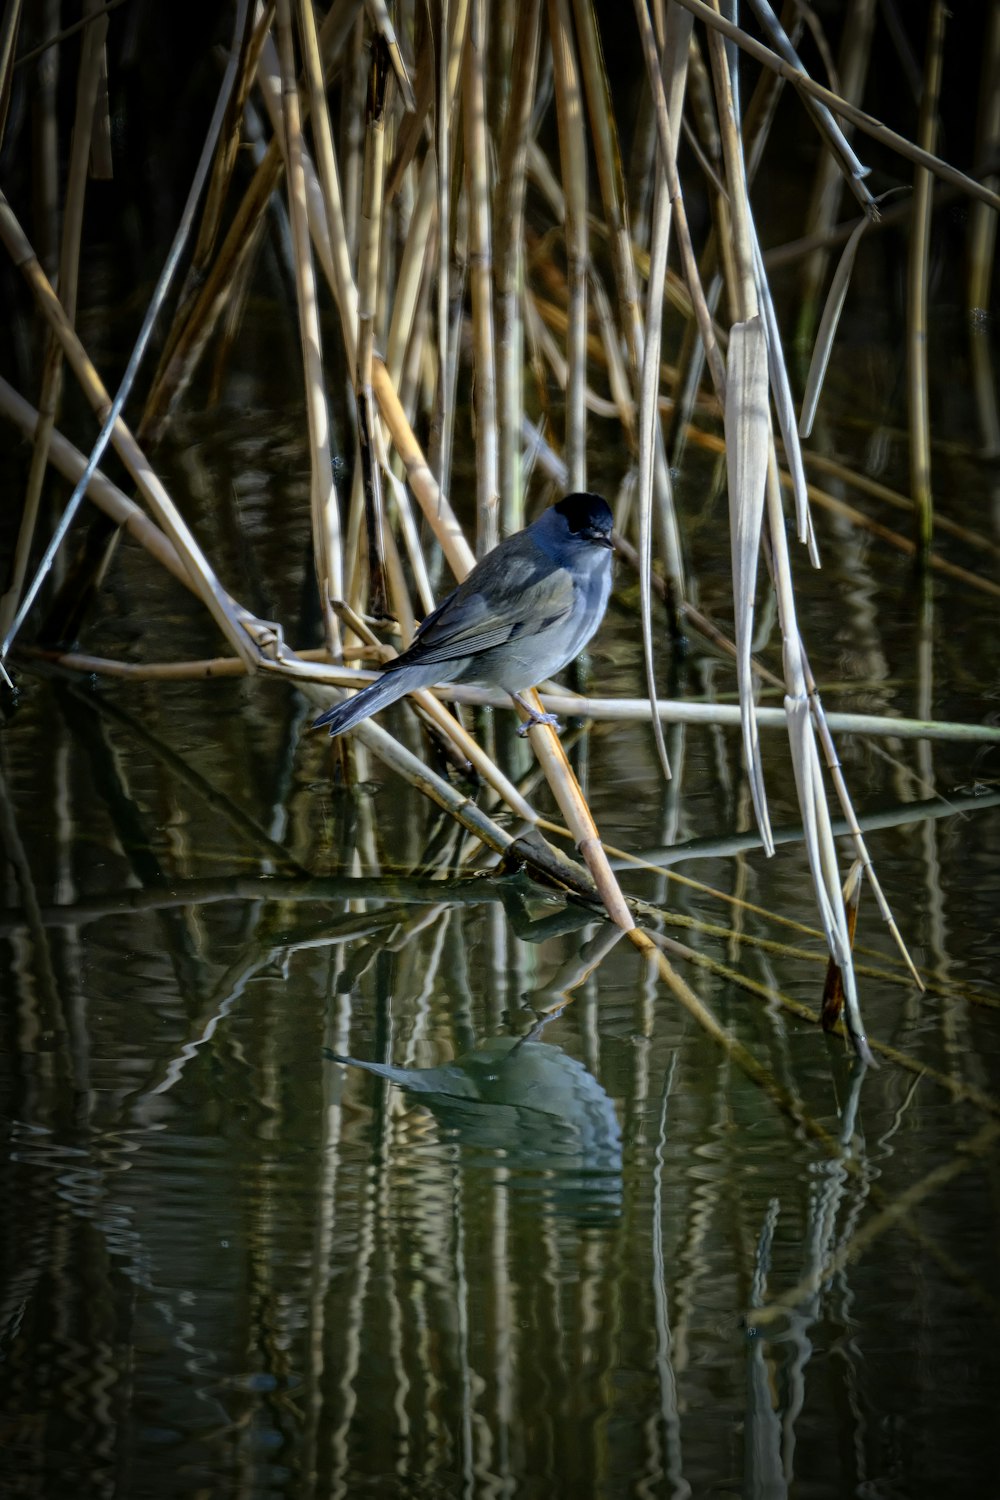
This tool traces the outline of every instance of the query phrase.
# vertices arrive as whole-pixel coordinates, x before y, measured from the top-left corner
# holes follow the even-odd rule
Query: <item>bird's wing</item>
[[[488,599],[481,578],[472,575],[424,619],[410,648],[389,665],[394,669],[403,665],[444,663],[490,650],[527,631],[534,635],[570,614],[574,601],[574,584],[566,569],[555,568],[540,554],[504,558],[502,568],[495,571],[488,584]]]

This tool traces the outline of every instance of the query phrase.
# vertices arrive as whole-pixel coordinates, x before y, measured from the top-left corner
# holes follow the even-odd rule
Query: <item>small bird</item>
[[[409,648],[385,665],[381,676],[349,699],[328,709],[315,720],[314,727],[329,726],[330,735],[338,735],[412,691],[444,683],[471,682],[501,687],[530,717],[517,731],[523,737],[534,724],[559,725],[555,714],[539,713],[521,697],[521,691],[543,682],[575,658],[594,634],[603,618],[611,589],[612,513],[604,498],[592,493],[573,493],[553,505],[527,528],[501,541],[421,623]]]

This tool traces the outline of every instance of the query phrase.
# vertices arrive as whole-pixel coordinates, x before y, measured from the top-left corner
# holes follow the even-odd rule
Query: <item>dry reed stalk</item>
[[[689,29],[687,52],[687,86],[686,93],[690,110],[690,122],[682,115],[672,118],[676,131],[685,130],[689,143],[695,151],[706,177],[717,187],[721,189],[722,167],[721,144],[710,75],[703,57],[698,37],[693,34],[693,18],[680,7],[671,5],[671,14],[684,19]],[[744,119],[744,132],[748,127],[748,121]]]
[[[1000,195],[890,129],[886,125],[792,67],[774,52],[722,16],[703,0],[673,0],[737,45],[755,59],[793,84],[798,90],[827,105],[833,114],[849,121],[897,154],[925,168],[943,180],[954,185],[970,196],[1000,209]]]
[[[972,208],[969,227],[968,304],[970,315],[971,359],[976,403],[985,456],[994,458],[1000,455],[1000,403],[997,380],[985,320],[985,310],[989,307],[996,262],[997,212],[978,202]],[[1000,7],[991,7],[986,25],[979,96],[976,147],[977,160],[983,163],[1000,163]],[[1000,185],[1000,173],[994,170],[986,180],[995,186]],[[936,526],[941,527],[943,518],[937,517]]]
[[[778,481],[772,452],[766,489],[772,576],[776,592],[783,639],[783,659],[786,681],[785,707],[796,787],[806,835],[806,847],[822,923],[832,958],[841,970],[845,995],[846,1025],[857,1055],[865,1062],[873,1061],[862,1023],[833,835],[813,726],[819,711],[819,698],[812,680],[798,627]],[[839,767],[839,761],[831,747],[828,758]]]
[[[707,306],[692,246],[682,191],[676,165],[676,137],[671,123],[661,70],[648,9],[648,0],[634,0],[648,79],[652,88],[661,162],[666,176],[684,274],[695,313],[715,391],[721,402],[724,398],[725,384],[725,369],[715,336],[713,322]]]
[[[204,284],[170,332],[147,401],[139,431],[140,440],[154,445],[161,437],[172,408],[189,382],[237,280],[252,254],[258,229],[283,172],[278,67],[269,36],[263,36],[263,27],[257,34],[263,37],[256,74],[276,132],[238,206],[223,241],[205,275]],[[338,57],[362,0],[336,0],[325,18],[318,34],[321,54]],[[256,41],[249,54],[256,55]],[[335,285],[332,269],[329,280]]]
[[[794,501],[798,540],[807,546],[811,563],[815,568],[821,565],[809,506],[808,493],[798,427],[777,316],[764,266],[755,222],[751,216],[750,227],[753,240],[754,267],[766,341],[769,382],[774,412],[776,416]]]
[[[917,512],[917,533],[921,559],[930,551],[933,535],[933,500],[931,472],[929,393],[928,389],[927,300],[932,201],[932,181],[930,171],[921,165],[915,172],[907,274],[907,382],[910,440],[910,488]],[[932,0],[928,21],[925,68],[918,123],[918,139],[925,150],[930,151],[936,140],[938,102],[943,66],[944,34],[948,12],[943,0]]]
[[[351,263],[357,262],[361,205],[365,135],[365,104],[368,88],[368,60],[365,48],[365,11],[360,5],[355,8],[355,18],[352,23],[345,51],[345,68],[346,80],[342,86],[340,128],[342,183],[345,227]]]
[[[76,106],[68,167],[58,279],[61,300],[70,324],[75,323],[79,272],[79,258],[88,164],[100,75],[100,58],[107,30],[107,19],[103,16],[85,31],[78,70]],[[6,648],[9,633],[20,605],[36,528],[52,432],[58,414],[62,385],[63,359],[61,347],[54,333],[49,334],[38,403],[39,416],[8,589],[0,600],[0,640]]]
[[[709,54],[714,85],[732,240],[734,280],[728,285],[733,322],[747,324],[759,315],[752,218],[740,130],[728,57],[722,38],[714,30],[708,33]]]
[[[823,711],[828,730],[876,739],[930,741],[967,745],[1000,745],[1000,731],[993,726]],[[36,656],[84,674],[175,680],[199,680],[246,675],[246,666],[234,656],[162,663],[135,663],[83,653],[31,649]],[[262,664],[262,670],[296,679],[296,683],[355,690],[375,680],[377,673],[329,664],[324,648],[291,650],[283,648],[277,661]],[[538,694],[543,708],[560,716],[584,718],[611,725],[651,721],[652,707],[648,699],[605,699],[547,690]],[[738,706],[661,699],[656,706],[663,723],[704,728],[739,728]],[[511,701],[498,692],[464,685],[426,690],[437,700],[509,710]],[[788,729],[784,709],[762,707],[757,709],[760,728],[777,731]],[[638,861],[626,851],[607,845],[608,854],[632,864]],[[110,512],[125,516],[119,496],[107,501]],[[370,649],[355,647],[345,656],[371,655]],[[845,819],[842,832],[850,836],[854,830],[851,819]],[[177,559],[171,571],[181,578],[181,565]],[[536,816],[540,827],[549,826]],[[571,834],[553,826],[553,831]]]
[[[117,525],[121,525],[165,568],[196,594],[190,575],[173,544],[161,529],[98,470],[89,481],[87,494]],[[38,423],[38,412],[0,378],[0,412],[19,428],[26,439],[30,439]],[[50,439],[50,462],[74,485],[86,471],[87,459],[55,428]]]
[[[227,103],[226,116],[220,134],[220,145],[216,156],[185,286],[178,300],[179,307],[183,305],[188,287],[200,280],[209,262],[222,225],[226,199],[233,181],[242,140],[244,110],[251,91],[261,48],[272,23],[274,0],[261,7],[256,25],[253,12],[247,7],[242,37],[239,41],[240,64],[237,81]]]
[[[377,33],[383,41],[400,91],[404,109],[412,114],[416,109],[416,99],[389,14],[385,0],[366,0],[366,8]]]
[[[664,284],[671,219],[671,202],[664,178],[659,177],[655,191],[650,236],[650,267],[645,314],[646,335],[641,355],[638,424],[639,441],[637,491],[639,511],[639,546],[638,551],[643,651],[647,690],[651,701],[655,704],[655,657],[652,629],[652,522],[656,450],[660,433],[657,401],[659,378]],[[668,754],[658,714],[654,712],[652,723],[657,754],[664,777],[669,780],[671,773]],[[674,575],[675,586],[681,580]]]
[[[587,156],[580,74],[568,0],[547,0],[549,35],[552,53],[562,185],[565,205],[564,233],[567,265],[568,314],[565,419],[565,453],[570,491],[586,490],[586,413],[587,291],[589,256]]]
[[[652,91],[643,85],[638,91],[638,98],[632,138],[632,144],[627,167],[625,200],[628,206],[633,245],[639,252],[648,248],[652,193],[656,175],[652,167],[657,146],[657,134]]]
[[[837,93],[854,103],[859,103],[863,95],[869,68],[876,8],[875,0],[850,0],[843,26],[837,68]],[[825,239],[833,227],[842,197],[842,182],[838,164],[832,153],[822,152],[818,160],[806,222],[807,232]],[[810,342],[819,314],[821,289],[826,277],[829,255],[825,246],[819,246],[808,257],[801,270],[801,307],[797,323],[798,339]]]
[[[520,445],[520,420],[524,405],[523,377],[524,335],[522,314],[524,209],[528,152],[528,140],[533,103],[538,87],[541,0],[525,0],[518,8],[511,86],[501,143],[493,212],[496,278],[499,434],[499,473],[502,532],[507,536],[524,526],[524,484]]]
[[[333,476],[328,405],[326,400],[315,273],[311,254],[306,197],[301,119],[294,61],[290,0],[277,0],[276,15],[287,160],[287,184],[295,263],[295,278],[310,453],[310,507],[315,566],[325,641],[330,654],[336,657],[340,644],[340,630],[330,601],[342,593],[339,520],[330,525],[330,517],[338,512]],[[336,551],[328,550],[332,540]]]
[[[747,323],[760,311],[765,337],[768,374],[776,416],[791,477],[799,540],[808,544],[813,565],[820,565],[808,505],[808,495],[789,381],[775,309],[764,269],[756,227],[749,200],[749,177],[743,152],[743,141],[726,50],[719,36],[713,32],[708,39],[716,97],[721,151],[728,191],[716,200],[722,219],[717,231],[717,239],[724,247],[730,243],[726,223],[732,223],[731,256],[723,256],[735,319]],[[773,432],[768,439],[773,450]],[[766,8],[766,0],[755,1]]]
[[[178,226],[155,286],[113,402],[104,419],[83,475],[75,486],[4,642],[4,650],[24,619],[67,534],[82,500],[89,475],[96,469],[135,380],[153,330],[184,252],[237,74],[249,0],[238,0],[234,20],[233,39],[223,72],[216,101]],[[68,582],[68,601],[61,592],[54,604],[48,627],[53,634],[76,637],[90,596],[103,576],[118,540],[100,519],[91,527],[81,562]]]
[[[853,525],[877,537],[905,555],[915,557],[918,552],[918,544],[910,537],[905,536],[883,525],[851,505],[813,484],[807,486],[810,503],[847,520]],[[932,553],[927,560],[927,565],[931,570],[956,579],[976,590],[1000,598],[1000,586],[990,578],[984,577]],[[716,435],[691,425],[687,433],[688,438],[704,449],[717,453],[724,453],[725,443]],[[806,454],[810,462],[820,462],[818,455]],[[782,483],[792,484],[789,476],[781,475]]]
[[[57,104],[58,81],[61,57],[58,45],[40,52],[33,66],[32,127],[33,137],[31,191],[32,219],[39,263],[50,280],[57,275],[59,248],[59,150]],[[43,37],[59,31],[60,0],[39,0],[33,9]]]
[[[824,1031],[834,1031],[840,1020],[844,999],[843,985],[839,969],[831,959],[828,963],[821,1002],[821,1023]],[[849,936],[853,952],[862,886],[863,866],[861,860],[855,860],[844,883],[844,898]]]
[[[145,406],[140,431],[144,440],[154,446],[162,435],[173,407],[189,383],[220,315],[227,303],[237,276],[248,260],[255,241],[255,231],[280,180],[282,160],[279,142],[274,138],[244,195],[182,328],[176,332],[168,358],[161,358]]]
[[[636,431],[636,410],[629,373],[611,303],[600,277],[592,267],[590,279],[594,317],[598,328],[599,346],[607,372],[612,401],[612,408],[622,429],[625,441],[630,449],[635,450],[637,446]]]
[[[726,442],[730,476],[730,500],[734,579],[741,579],[737,597],[737,646],[741,645],[740,700],[744,716],[744,741],[751,768],[750,784],[765,846],[773,849],[769,828],[760,821],[764,807],[748,655],[760,529],[759,503],[766,504],[771,572],[781,625],[786,686],[785,707],[796,788],[804,822],[807,856],[830,954],[843,973],[848,1031],[856,1052],[866,1063],[872,1060],[862,1024],[837,861],[810,706],[818,714],[818,695],[810,693],[805,653],[798,627],[777,465],[768,414],[766,362],[771,364],[772,380],[781,349],[768,350],[758,311],[756,276],[762,270],[751,213],[727,59],[720,34],[713,30],[709,39],[737,260],[736,308],[742,320],[732,329],[728,365],[734,384],[726,403]]]
[[[303,47],[319,146],[320,171],[317,177],[304,146],[301,155],[307,193],[307,215],[313,245],[340,312],[345,345],[353,360],[351,368],[356,372],[360,353],[367,369],[372,354],[357,338],[359,298],[349,266],[348,236],[318,64],[324,33],[333,32],[330,12],[317,39],[304,21],[307,33]],[[381,506],[381,477],[384,472],[393,486],[409,555],[425,610],[432,606],[432,596],[406,493],[395,483],[386,458],[382,428],[373,411],[361,400],[361,428],[365,439],[366,465],[356,470],[346,540],[342,545],[336,506],[327,506],[324,516],[326,546],[338,570],[345,556],[351,560],[352,571],[346,594],[360,607],[359,528],[362,512],[368,522],[367,498],[359,483],[363,471],[366,484],[377,487]],[[381,531],[386,566],[396,569],[397,584],[401,579],[391,534]],[[374,281],[373,302],[378,301],[378,256],[372,265],[372,244],[366,243],[365,273]],[[404,591],[397,587],[394,602],[402,620],[412,629],[412,612]],[[361,222],[379,225],[382,211],[374,202],[367,205],[372,218]],[[261,67],[267,69],[269,51],[265,48]],[[343,584],[335,588],[337,598],[343,591]]]
[[[685,593],[682,546],[659,420],[658,393],[652,379],[652,363],[646,363],[646,335],[641,314],[618,137],[592,0],[574,0],[578,42],[588,102],[588,111],[617,291],[620,327],[628,358],[637,405],[646,409],[637,423],[651,445],[652,463],[639,447],[640,504],[647,519],[654,506],[667,576],[671,581],[671,599]],[[687,14],[671,7],[668,12],[668,38],[673,44],[663,50],[667,107],[673,138],[677,140],[686,80],[687,38],[691,28]],[[647,288],[646,328],[655,329],[658,347],[664,278],[658,277],[655,292]],[[624,385],[610,339],[605,338],[616,406],[623,407]],[[666,774],[668,769],[666,749],[657,733],[657,750]],[[628,440],[636,441],[632,421],[622,418]],[[659,233],[669,235],[669,214]],[[599,311],[602,293],[594,293]]]
[[[438,6],[439,28],[437,32],[434,133],[438,194],[436,333],[437,367],[436,396],[431,435],[432,466],[444,493],[449,489],[457,371],[458,326],[457,307],[464,295],[464,277],[452,263],[453,252],[459,265],[464,259],[461,250],[464,234],[460,223],[453,232],[452,198],[453,169],[459,126],[457,103],[469,18],[469,0],[445,0]]]
[[[486,120],[485,57],[489,11],[485,0],[471,0],[470,18],[463,64],[463,110],[468,227],[469,269],[473,355],[473,404],[475,416],[476,479],[475,484],[477,513],[476,552],[480,558],[494,548],[499,538],[499,486],[496,387],[496,357],[493,320],[492,249],[489,179],[489,143]]]
[[[667,582],[667,617],[676,640],[681,632],[676,614],[676,602],[687,595],[688,588],[678,515],[675,507],[660,412],[652,376],[652,365],[643,349],[642,379],[646,402],[656,402],[645,418],[646,436],[652,444],[652,490],[648,489],[649,480],[639,482],[641,512],[645,515],[647,492],[649,509],[655,508],[655,518],[660,534],[660,551]],[[683,10],[668,6],[660,66],[669,135],[676,152],[681,133],[691,54],[691,19]],[[652,298],[652,275],[649,279],[645,329],[652,330],[652,320],[657,324],[657,345],[660,339],[664,284],[673,306],[679,306],[691,329],[703,329],[703,313],[693,305],[701,298],[708,312],[708,300],[703,299],[701,280],[690,290],[666,268],[666,281]],[[687,235],[684,204],[678,202],[678,233],[683,241]],[[667,750],[655,729],[661,765],[667,773]],[[644,625],[646,652],[652,652],[651,625]],[[651,230],[651,249],[657,242],[656,215]],[[668,240],[673,213],[669,213],[663,223]],[[667,166],[667,179],[676,169],[676,159]],[[663,181],[659,182],[654,197],[663,193]],[[649,610],[648,588],[642,610]],[[701,344],[703,359],[708,359],[709,351]],[[651,666],[647,665],[648,679],[652,683]],[[661,365],[660,383],[667,372]],[[679,384],[673,371],[673,390]],[[714,330],[718,342],[721,330]]]
[[[433,609],[435,601],[427,564],[422,547],[417,522],[406,486],[395,476],[386,459],[382,470],[394,496],[396,514],[420,603],[419,613],[421,617]],[[379,437],[382,442],[382,431],[380,426]]]
[[[226,105],[226,115],[221,130],[221,146],[216,155],[196,241],[170,326],[162,347],[159,364],[161,369],[172,359],[176,340],[183,330],[188,312],[196,301],[207,271],[221,228],[226,199],[235,174],[242,138],[244,117],[263,45],[271,27],[275,0],[269,0],[269,4],[258,7],[258,19],[255,25],[249,4],[242,15],[241,34],[234,39],[234,48],[238,48],[239,64],[237,78]]]
[[[16,49],[23,6],[23,0],[10,0],[0,17],[0,144],[2,144],[5,132],[10,103]]]
[[[534,725],[529,731],[529,736],[546,778],[572,834],[576,848],[587,866],[601,900],[611,920],[625,931],[634,928],[634,922],[602,845],[597,827],[557,734],[549,725]],[[528,695],[538,707],[538,695],[534,693]]]
[[[773,852],[754,706],[754,688],[751,659],[756,581],[765,500],[766,478],[773,446],[768,409],[768,360],[765,332],[758,311],[754,232],[729,62],[721,36],[711,31],[708,40],[728,198],[733,255],[729,298],[735,321],[730,330],[724,415],[738,680],[744,750],[755,815],[766,853]]]
[[[849,142],[828,108],[807,94],[802,97],[804,105],[823,137],[829,151],[866,214],[874,212],[874,201],[863,180],[870,170],[861,164]],[[791,42],[767,0],[749,0],[763,28],[770,36],[775,49],[803,78],[808,76]]]
[[[348,369],[354,370],[357,357],[358,295],[351,267],[341,189],[325,87],[319,39],[311,0],[297,0],[297,12],[304,73],[307,85],[314,146],[332,256],[334,298],[338,309]]]
[[[699,121],[710,159],[714,227],[702,257],[701,277],[711,287],[706,299],[714,315],[722,285],[731,286],[735,281],[728,204],[721,180],[722,170],[721,140],[711,87],[696,35],[690,35],[690,73],[696,86],[691,98],[699,105],[694,118]],[[785,82],[780,76],[763,70],[741,121],[747,182],[752,184],[761,161]],[[667,446],[673,464],[678,462],[700,382],[704,355],[693,324],[689,320],[680,358],[677,386],[681,391],[668,431]],[[805,21],[797,14],[788,35],[795,46]],[[694,18],[679,5],[671,4],[671,11],[685,16],[691,26]],[[721,281],[715,266],[721,263]]]
[[[751,663],[756,585],[770,444],[767,404],[767,360],[765,342],[759,317],[735,323],[730,332],[725,428],[737,673],[744,752],[756,820],[767,854],[773,851],[757,728]]]
[[[257,652],[190,531],[126,425],[119,416],[111,433],[114,446],[157,520],[181,556],[200,597],[227,640],[249,667],[257,662]],[[0,237],[17,268],[21,271],[47,323],[56,333],[83,392],[102,423],[113,407],[111,399],[86,353],[5,197],[0,193]]]
[[[421,11],[414,20],[416,27],[414,73],[416,80],[415,109],[404,114],[397,123],[394,152],[387,170],[385,196],[387,202],[393,202],[402,191],[410,169],[416,160],[430,126],[435,88],[435,47],[429,15]],[[433,158],[433,152],[427,151],[424,156]]]
[[[881,915],[917,989],[922,991],[924,986],[906,946],[878,878],[853,806],[831,732],[832,727],[821,700],[818,688],[806,655],[803,650],[804,667],[813,722],[822,747],[825,765],[832,782],[855,848],[857,866],[866,873]],[[855,912],[853,918],[848,895],[851,886],[848,880],[842,890],[848,946],[853,950]],[[844,976],[840,974],[840,992],[842,1000],[845,994]],[[839,964],[831,957],[831,964],[839,970]]]
[[[604,63],[593,0],[572,0],[579,57],[587,99],[590,140],[594,152],[617,292],[619,325],[632,371],[632,383],[637,382],[641,356],[642,326],[620,148],[609,83]]]
[[[91,136],[90,175],[93,180],[110,181],[113,177],[113,161],[111,143],[111,116],[108,84],[107,43],[101,47],[98,63],[98,96],[96,102]],[[84,0],[84,22],[88,24],[106,14],[114,5],[103,6],[101,0]]]
[[[461,579],[475,563],[475,556],[467,544],[461,527],[430,468],[403,410],[383,362],[377,358],[373,361],[373,386],[381,415],[386,424],[393,444],[404,466],[411,489],[419,504],[426,520],[443,551],[455,576]]]
[[[378,307],[380,246],[384,199],[386,92],[388,80],[388,55],[377,41],[372,47],[367,98],[363,181],[359,230],[358,268],[358,320],[357,359],[354,375],[359,452],[363,488],[369,582],[369,608],[376,617],[388,617],[389,607],[384,570],[384,514],[380,466],[376,449],[377,419],[372,382],[375,329]]]
[[[419,170],[418,187],[396,276],[385,353],[385,365],[394,389],[402,397],[403,377],[407,351],[415,340],[422,337],[423,330],[417,325],[422,286],[427,282],[429,269],[436,262],[436,236],[434,226],[436,191],[436,176],[433,156],[428,152]],[[401,399],[405,410],[409,403]]]
[[[432,205],[432,211],[428,237],[430,250],[424,257],[420,270],[417,299],[410,332],[404,351],[399,383],[400,400],[412,423],[417,420],[420,410],[431,410],[436,386],[436,363],[430,339],[432,294],[435,278],[437,230],[436,221],[436,205]],[[436,176],[433,166],[433,159],[429,157],[431,178]]]
[[[453,218],[454,223],[449,284],[448,320],[444,335],[445,365],[438,367],[437,377],[441,395],[436,405],[431,432],[432,443],[432,466],[440,478],[440,486],[447,493],[450,487],[457,408],[457,395],[462,341],[465,328],[465,305],[468,270],[468,230],[469,202],[467,193],[459,190]],[[456,157],[461,149],[461,133],[456,134]],[[454,174],[457,185],[461,178],[461,168],[457,163]]]

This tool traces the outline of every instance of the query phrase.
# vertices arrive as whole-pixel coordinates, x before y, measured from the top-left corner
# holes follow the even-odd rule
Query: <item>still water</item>
[[[661,907],[660,929],[702,960],[679,964],[704,1003],[770,1072],[772,1088],[751,1081],[605,925],[517,877],[469,880],[470,853],[417,797],[358,751],[349,782],[298,694],[280,683],[91,681],[22,671],[20,699],[0,737],[3,1279],[0,1294],[0,1489],[7,1496],[529,1496],[955,1497],[995,1493],[998,1360],[1000,830],[997,749],[843,739],[840,752],[861,813],[891,812],[869,835],[878,873],[928,988],[914,989],[866,892],[858,937],[862,1005],[882,1065],[867,1073],[778,997],[818,1012],[824,963],[782,737],[764,745],[773,821],[790,834],[773,860],[726,841],[752,824],[735,734],[672,730],[673,783],[663,785],[647,729],[569,726],[566,740],[608,844],[663,863],[663,873],[623,867],[624,887]],[[905,558],[820,511],[821,574],[801,564],[803,628],[829,707],[893,713],[989,721],[998,707],[997,601],[941,574],[923,603]],[[301,620],[309,482],[293,373],[285,402],[232,388],[217,411],[178,419],[163,467],[227,584],[261,615]],[[214,656],[219,644],[194,605],[128,545],[113,568],[86,649],[135,661]],[[725,500],[710,461],[692,450],[677,481],[703,604],[727,623]],[[592,652],[592,684],[606,695],[643,693],[633,593],[619,570],[619,592]],[[963,429],[936,455],[939,505],[992,540],[990,477]],[[868,407],[820,436],[829,450],[905,488],[903,437]],[[730,667],[697,649],[663,672],[663,692],[731,694]],[[473,721],[542,810],[552,809],[506,713]],[[952,560],[997,579],[997,554],[950,543]],[[388,716],[420,753],[431,754],[402,706]],[[293,332],[275,342],[295,371]],[[760,653],[777,661],[765,615]]]

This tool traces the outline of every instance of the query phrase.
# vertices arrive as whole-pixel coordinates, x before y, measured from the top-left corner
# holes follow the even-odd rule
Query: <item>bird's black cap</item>
[[[613,520],[612,512],[606,501],[601,496],[591,492],[576,492],[565,497],[553,507],[564,519],[572,533],[581,534],[588,539],[601,541],[609,546]]]

